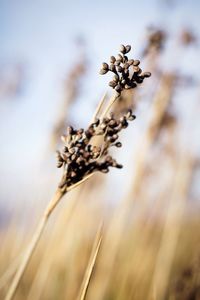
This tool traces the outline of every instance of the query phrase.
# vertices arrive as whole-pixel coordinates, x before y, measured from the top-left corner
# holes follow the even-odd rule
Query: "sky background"
[[[200,24],[199,19],[200,1],[163,0],[141,1],[67,1],[53,0],[55,1],[0,0],[0,90],[2,81],[15,75],[16,67],[20,75],[20,81],[17,88],[17,93],[6,93],[0,94],[0,136],[1,140],[0,153],[0,208],[7,206],[11,209],[13,201],[25,202],[30,191],[34,196],[34,201],[38,201],[40,187],[45,185],[49,170],[53,171],[56,163],[52,153],[52,158],[46,157],[50,131],[53,126],[58,107],[63,100],[63,81],[75,62],[80,59],[75,43],[76,37],[82,37],[85,41],[86,49],[89,65],[86,77],[77,104],[73,107],[72,114],[76,115],[76,121],[79,127],[85,125],[92,115],[96,104],[105,91],[108,78],[99,76],[98,72],[102,61],[106,61],[111,54],[115,54],[121,43],[133,45],[134,57],[140,58],[140,53],[145,41],[145,33],[148,26],[152,25],[160,27],[170,33],[171,41],[168,45],[168,56],[162,61],[165,68],[176,68],[176,62],[179,61],[179,68],[190,73],[199,75],[199,47],[194,50],[189,49],[187,56],[182,57],[176,50],[173,39],[182,28],[190,28],[198,35],[200,35]],[[49,192],[56,187],[52,186]],[[186,100],[185,111],[188,104]]]

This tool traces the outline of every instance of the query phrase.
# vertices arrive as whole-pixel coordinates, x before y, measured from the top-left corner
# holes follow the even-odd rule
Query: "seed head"
[[[137,85],[142,83],[145,78],[147,78],[151,76],[151,72],[146,72],[142,73],[142,69],[139,67],[140,61],[138,60],[130,59],[125,55],[130,52],[132,46],[128,45],[121,45],[120,48],[120,53],[116,56],[118,57],[111,56],[110,61],[110,65],[103,63],[100,72],[101,75],[105,74],[110,71],[110,72],[114,73],[114,77],[113,80],[109,82],[109,86],[111,86],[120,95],[122,91],[127,89],[131,89],[137,87]]]
[[[106,117],[101,120],[97,119],[91,124],[90,124],[86,130],[82,129],[76,130],[72,127],[68,127],[66,137],[64,140],[64,146],[62,151],[57,151],[57,167],[59,168],[64,167],[64,174],[59,186],[64,191],[66,191],[68,187],[76,183],[88,175],[94,172],[99,171],[104,173],[108,172],[110,167],[121,168],[123,166],[119,164],[108,154],[111,146],[119,147],[123,146],[118,140],[120,131],[128,126],[128,122],[134,120],[135,117],[130,109],[124,116],[117,120],[112,113],[107,117]],[[103,142],[100,147],[92,144],[91,139],[95,136],[103,136]],[[70,134],[70,140],[68,137]]]

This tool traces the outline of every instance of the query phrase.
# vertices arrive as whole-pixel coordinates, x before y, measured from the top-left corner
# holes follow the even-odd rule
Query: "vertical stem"
[[[94,242],[93,247],[89,261],[85,272],[83,280],[77,300],[85,300],[85,299],[90,282],[91,278],[94,268],[97,258],[100,248],[102,241],[102,232],[103,224],[101,221],[101,223],[98,230],[96,234],[96,237]]]
[[[9,300],[13,299],[19,284],[31,258],[36,247],[45,228],[45,226],[51,213],[64,194],[60,189],[58,189],[55,194],[44,213],[38,226],[35,232],[24,256],[21,264],[18,270],[15,275],[7,294],[5,300]]]

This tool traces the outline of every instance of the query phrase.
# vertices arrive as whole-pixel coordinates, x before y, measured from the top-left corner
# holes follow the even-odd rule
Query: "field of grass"
[[[114,78],[108,83],[112,95],[106,93],[100,101],[87,129],[79,130],[70,127],[66,130],[65,126],[68,114],[78,94],[79,84],[87,68],[87,62],[83,60],[73,67],[66,82],[65,97],[50,137],[49,154],[56,147],[60,149],[57,153],[57,163],[60,170],[60,175],[56,189],[51,201],[46,201],[47,209],[41,207],[26,223],[26,228],[22,229],[14,219],[0,230],[1,243],[0,256],[0,299],[33,300],[77,299],[104,300],[200,300],[200,223],[199,190],[196,186],[199,180],[199,158],[189,136],[193,129],[193,119],[197,118],[199,106],[199,97],[190,100],[193,104],[188,110],[188,114],[185,119],[179,93],[187,93],[187,89],[193,89],[198,95],[199,83],[189,74],[183,74],[177,70],[181,61],[177,61],[177,66],[170,70],[162,68],[162,58],[167,37],[163,30],[154,29],[146,39],[146,48],[141,51],[141,65],[128,46],[120,45],[120,55],[105,60],[101,67],[100,74],[110,77],[106,73],[114,73]],[[187,47],[193,47],[195,39],[191,32],[184,30],[178,45],[181,57],[184,61],[184,52]],[[121,166],[119,153],[121,154],[124,170]],[[49,197],[47,190],[43,197]],[[64,133],[60,144],[60,136]]]

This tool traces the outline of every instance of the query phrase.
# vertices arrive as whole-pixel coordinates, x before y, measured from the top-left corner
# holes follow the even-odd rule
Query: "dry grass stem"
[[[98,255],[101,246],[103,235],[103,222],[101,222],[97,232],[96,235],[92,250],[90,258],[85,272],[83,280],[77,300],[82,300],[86,299],[87,292],[92,276],[92,275],[95,265]]]

